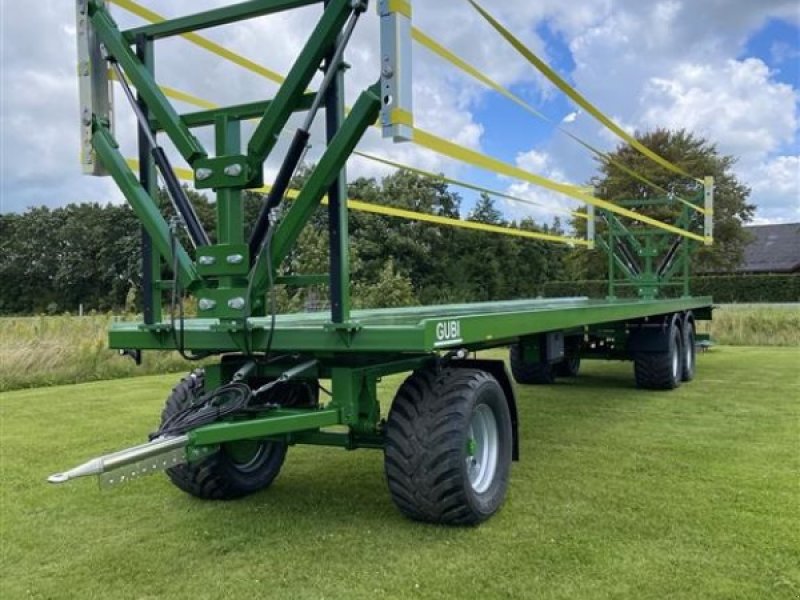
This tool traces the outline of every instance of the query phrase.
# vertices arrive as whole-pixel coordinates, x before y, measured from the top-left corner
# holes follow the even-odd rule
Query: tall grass
[[[186,362],[177,353],[163,352],[144,352],[143,364],[137,367],[130,358],[119,356],[118,351],[107,349],[107,330],[114,317],[106,315],[80,317],[72,316],[51,316],[0,318],[0,392],[14,389],[127,377],[138,375],[185,371],[189,369]]]
[[[698,331],[702,333],[710,333],[714,342],[723,345],[746,346],[791,346],[800,347],[800,304],[759,305],[755,304],[742,305],[728,304],[714,309],[712,322],[699,322]]]

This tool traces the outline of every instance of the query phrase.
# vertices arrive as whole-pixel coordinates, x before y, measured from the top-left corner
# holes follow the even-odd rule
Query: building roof
[[[783,273],[800,271],[800,223],[763,225],[746,227],[746,231],[754,237],[745,249],[743,263],[735,270],[739,272],[758,273]]]

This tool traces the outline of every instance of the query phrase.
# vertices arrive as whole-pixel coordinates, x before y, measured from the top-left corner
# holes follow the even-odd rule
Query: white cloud
[[[773,75],[758,59],[736,60],[747,38],[770,17],[799,22],[796,0],[716,0],[698,3],[687,0],[583,0],[577,4],[554,0],[509,0],[484,4],[538,53],[547,55],[536,28],[544,23],[564,37],[576,65],[570,76],[584,94],[628,130],[663,125],[691,128],[719,143],[721,150],[740,155],[739,174],[753,189],[753,200],[775,219],[797,217],[785,207],[797,189],[790,169],[796,168],[797,90],[775,82]],[[120,199],[111,181],[80,177],[78,162],[77,87],[74,74],[75,35],[72,2],[13,3],[4,1],[2,11],[2,165],[0,169],[0,210],[19,210],[30,204],[61,204],[72,201]],[[415,2],[415,20],[426,32],[503,84],[524,85],[546,99],[556,93],[461,0],[420,1]],[[479,114],[487,91],[423,49],[415,50],[415,95],[417,123],[439,135],[479,150],[485,133]],[[158,42],[159,81],[221,103],[255,100],[274,93],[276,86],[180,39]],[[210,30],[203,34],[277,71],[286,73],[320,12],[317,6]],[[596,168],[588,153],[561,135],[518,158],[518,164],[555,179],[584,183]],[[349,49],[348,101],[377,78],[377,18],[372,4]],[[471,178],[472,170],[410,145],[390,145],[371,130],[361,147],[426,169]],[[588,115],[573,113],[564,120],[571,130],[605,149],[617,144]],[[142,2],[171,17],[229,3],[225,0],[177,0],[168,3]],[[526,184],[512,183],[512,191],[556,206],[575,206],[572,202]],[[127,154],[133,150],[133,120],[121,109],[120,140]],[[353,158],[350,176],[387,174],[386,167]],[[113,12],[124,29],[141,21],[116,8]],[[509,216],[526,214],[508,204]],[[769,189],[765,181],[786,182]],[[317,158],[320,148],[313,148],[309,158]],[[787,48],[774,48],[775,53],[786,55]],[[267,172],[274,172],[276,161],[271,160]],[[200,137],[210,145],[210,131]]]
[[[800,221],[800,155],[781,155],[765,161],[747,174],[746,179],[752,187],[754,196],[760,198],[759,209],[759,217],[765,220],[779,222],[793,222]]]
[[[507,186],[507,194],[526,200],[536,205],[524,204],[505,199],[501,200],[501,205],[509,218],[518,221],[525,218],[531,218],[538,222],[550,223],[556,215],[563,223],[570,218],[570,212],[575,205],[564,196],[526,182],[514,182]],[[554,164],[551,156],[546,152],[534,149],[517,155],[516,162],[517,166],[560,183],[571,183],[560,169]]]
[[[789,85],[772,81],[768,67],[759,59],[751,58],[743,61],[729,60],[717,68],[708,64],[678,64],[667,77],[653,77],[646,83],[641,103],[645,107],[641,122],[648,127],[685,128],[716,142],[722,152],[754,159],[758,159],[792,141],[798,125],[797,105],[798,95]]]

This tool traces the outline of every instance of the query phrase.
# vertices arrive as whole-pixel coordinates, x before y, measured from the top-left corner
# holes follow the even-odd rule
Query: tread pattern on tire
[[[520,384],[531,384],[538,385],[551,384],[555,382],[555,372],[554,365],[543,362],[527,362],[524,358],[522,346],[519,344],[515,344],[510,347],[510,363],[511,371],[515,381]]]
[[[198,462],[180,465],[167,469],[166,473],[173,484],[188,494],[202,499],[221,500],[236,499],[268,487],[278,474],[285,459],[287,448],[285,444],[271,443],[269,448],[270,456],[264,470],[257,474],[253,474],[250,480],[231,472],[231,463],[222,449]],[[181,409],[204,391],[204,374],[202,370],[196,370],[181,380],[173,389],[162,412],[162,422]]]
[[[386,429],[385,452],[385,471],[391,496],[395,504],[404,515],[415,520],[452,525],[475,525],[494,514],[504,498],[508,480],[511,455],[511,436],[510,415],[505,419],[506,423],[498,422],[499,434],[505,441],[498,462],[496,478],[499,486],[493,491],[492,507],[476,506],[464,468],[466,446],[465,425],[471,417],[473,404],[462,400],[469,395],[474,395],[481,386],[494,383],[502,396],[502,390],[494,377],[484,371],[469,369],[423,369],[409,376],[398,391],[392,405]]]
[[[680,370],[683,360],[681,356],[681,344],[682,336],[679,328],[672,324],[670,334],[672,343],[676,343],[679,356],[679,373],[677,380],[673,375],[673,357],[672,350],[665,352],[638,352],[634,358],[634,373],[637,387],[644,389],[657,390],[669,390],[677,388],[681,382]]]

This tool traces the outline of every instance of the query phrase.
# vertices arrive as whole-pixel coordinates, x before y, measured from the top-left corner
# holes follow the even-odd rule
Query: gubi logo
[[[443,346],[462,342],[460,327],[460,322],[456,320],[451,320],[436,323],[436,339],[435,346]]]

